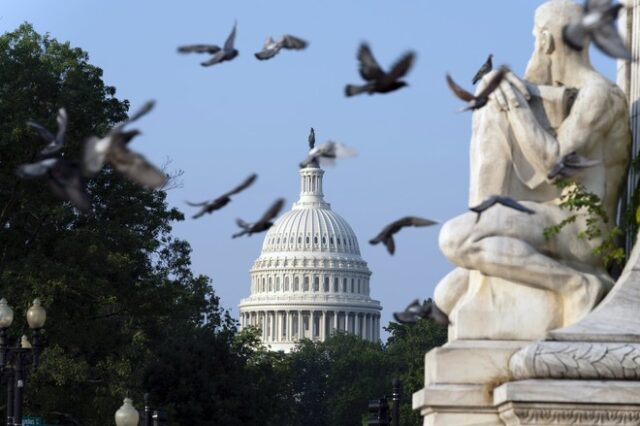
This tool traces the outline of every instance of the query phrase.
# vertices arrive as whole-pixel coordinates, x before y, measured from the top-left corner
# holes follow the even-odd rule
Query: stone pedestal
[[[442,347],[434,349],[425,355],[425,388],[413,394],[413,408],[420,411],[424,418],[424,425],[435,426],[502,425],[498,411],[493,402],[493,389],[498,385],[510,380],[509,358],[529,342],[519,341],[457,340],[453,341]]]

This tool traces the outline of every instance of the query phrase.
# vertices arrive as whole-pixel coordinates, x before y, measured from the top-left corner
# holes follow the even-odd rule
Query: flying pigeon
[[[486,210],[492,207],[496,204],[500,204],[506,207],[525,213],[534,215],[535,211],[528,208],[516,201],[511,198],[505,196],[493,195],[488,198],[477,206],[468,208],[477,214],[476,224],[480,219],[481,214]]]
[[[155,101],[150,101],[128,119],[113,128],[101,139],[95,136],[91,136],[85,141],[83,166],[85,173],[90,176],[99,172],[105,163],[109,163],[119,172],[134,182],[153,189],[161,188],[168,180],[167,175],[153,165],[144,157],[128,148],[129,141],[141,133],[137,130],[124,131],[124,127],[148,113],[155,105]]]
[[[490,54],[487,59],[485,63],[483,64],[475,75],[472,80],[472,84],[477,84],[482,78],[483,77],[491,71],[492,71],[493,67],[492,60],[493,56],[494,55]]]
[[[591,160],[579,155],[575,152],[566,155],[559,160],[548,174],[548,179],[552,180],[557,177],[566,178],[574,176],[582,170],[602,163],[601,161],[595,160]]]
[[[271,36],[268,37],[261,51],[255,54],[255,57],[260,60],[266,60],[270,59],[279,53],[281,49],[300,50],[304,49],[309,45],[306,41],[291,35],[285,34],[280,37],[279,41],[274,41]]]
[[[211,201],[207,201],[200,203],[193,203],[187,202],[188,205],[195,207],[201,207],[201,210],[193,216],[193,220],[202,216],[206,213],[211,213],[227,205],[231,200],[230,196],[240,192],[252,185],[257,178],[257,174],[252,174],[240,184],[240,185],[228,192]]]
[[[402,324],[412,324],[417,322],[421,318],[428,318],[433,320],[437,323],[443,325],[449,325],[450,323],[448,318],[445,313],[440,310],[431,300],[425,301],[421,304],[417,298],[402,312],[397,312],[393,314],[396,321]]]
[[[471,110],[475,110],[481,108],[487,104],[489,95],[500,85],[508,70],[506,67],[501,67],[494,77],[490,80],[485,88],[476,96],[475,96],[468,92],[458,85],[457,85],[448,73],[446,77],[449,87],[458,98],[469,103],[468,107],[461,109],[460,112]]]
[[[37,123],[32,121],[27,121],[27,125],[35,129],[39,135],[47,144],[39,153],[41,157],[47,157],[60,151],[64,144],[64,136],[67,128],[68,118],[65,108],[60,108],[57,115],[58,131],[56,135],[53,135],[49,130]]]
[[[274,202],[258,221],[252,224],[245,222],[240,219],[236,220],[237,225],[243,230],[238,233],[234,234],[233,233],[232,238],[236,238],[245,235],[250,236],[254,233],[264,232],[273,226],[272,220],[277,216],[284,205],[285,200],[281,198]]]
[[[230,61],[240,54],[234,47],[237,22],[228,36],[222,49],[216,45],[197,44],[193,45],[187,45],[178,47],[178,52],[183,53],[208,53],[213,55],[210,59],[201,63],[202,66],[211,66],[226,61]]]
[[[47,158],[34,163],[21,165],[17,168],[16,173],[19,177],[25,179],[46,178],[49,185],[53,193],[61,199],[69,201],[82,212],[87,212],[90,207],[90,203],[88,195],[85,188],[85,184],[80,166],[76,163],[62,158]]]
[[[307,158],[300,163],[300,169],[319,162],[322,165],[334,165],[337,158],[353,157],[358,153],[353,149],[342,144],[331,141],[327,141],[311,149],[308,154]]]
[[[350,84],[345,87],[345,94],[348,97],[364,93],[372,94],[377,93],[386,93],[394,91],[408,85],[405,81],[400,80],[409,70],[415,58],[415,52],[409,52],[405,54],[394,64],[389,72],[385,73],[376,61],[367,43],[362,43],[358,51],[359,71],[361,76],[367,83],[361,86],[354,85]]]
[[[599,50],[610,57],[619,59],[632,60],[632,56],[625,44],[616,27],[615,22],[618,16],[619,12],[624,6],[619,3],[614,5],[612,0],[586,0],[584,7],[584,12],[581,20],[575,23],[566,25],[563,29],[563,40],[570,48],[580,51],[584,48],[587,39],[591,39]]]
[[[395,243],[393,237],[393,235],[400,231],[402,228],[411,226],[420,227],[432,226],[439,223],[432,220],[409,216],[395,221],[388,225],[374,238],[369,241],[370,244],[375,245],[381,242],[383,242],[391,255],[395,254]]]

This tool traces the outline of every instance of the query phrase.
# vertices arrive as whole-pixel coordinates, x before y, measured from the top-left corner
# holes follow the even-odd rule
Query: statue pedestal
[[[425,388],[413,394],[413,408],[420,411],[424,418],[424,425],[435,426],[502,425],[497,408],[493,405],[493,387],[510,379],[509,360],[513,354],[529,343],[521,341],[456,340],[427,353],[425,357]]]
[[[635,381],[555,380],[524,380],[503,384],[494,390],[494,403],[504,424],[508,426],[522,425],[587,426],[601,425],[606,426],[640,425],[640,382]]]

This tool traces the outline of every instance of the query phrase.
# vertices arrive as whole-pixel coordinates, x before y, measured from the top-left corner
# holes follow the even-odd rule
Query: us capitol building
[[[262,330],[261,340],[274,351],[289,351],[294,348],[298,340],[304,338],[323,341],[336,330],[348,332],[370,341],[379,341],[381,304],[371,299],[369,281],[371,274],[366,262],[361,258],[357,238],[348,223],[330,208],[330,204],[325,202],[322,188],[324,171],[315,163],[300,170],[301,182],[300,198],[290,211],[280,217],[266,235],[260,255],[251,269],[251,293],[249,297],[242,299],[239,305],[241,327],[256,326]]]

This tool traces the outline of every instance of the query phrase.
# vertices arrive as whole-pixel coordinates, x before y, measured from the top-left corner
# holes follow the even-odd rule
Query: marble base
[[[435,349],[425,355],[425,388],[413,394],[413,408],[420,411],[424,418],[424,425],[434,426],[503,425],[497,409],[493,403],[493,389],[500,384],[511,380],[509,369],[509,360],[513,354],[529,343],[524,341],[511,341],[457,340]]]
[[[631,381],[559,380],[525,380],[503,384],[494,390],[494,405],[498,410],[501,419],[506,426],[524,425],[585,426],[640,425],[640,382]]]

